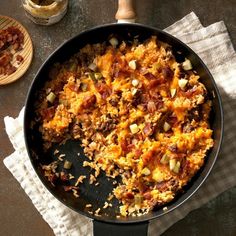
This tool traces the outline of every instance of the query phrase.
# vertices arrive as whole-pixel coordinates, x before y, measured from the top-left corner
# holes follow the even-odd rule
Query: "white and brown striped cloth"
[[[157,235],[162,233],[169,227],[179,220],[186,216],[191,211],[200,207],[207,202],[226,190],[236,185],[236,163],[235,159],[236,151],[236,55],[226,28],[223,22],[218,22],[206,27],[202,26],[197,16],[192,12],[179,21],[167,28],[166,31],[175,36],[190,46],[203,60],[210,70],[220,90],[223,102],[224,114],[225,118],[224,122],[225,126],[224,139],[221,152],[215,165],[209,177],[193,197],[175,210],[157,219],[150,222],[149,229],[149,235]],[[5,117],[5,121],[6,131],[14,147],[15,152],[3,160],[6,166],[21,185],[22,187],[44,219],[50,225],[56,236],[75,236],[79,235],[86,236],[92,235],[92,224],[91,220],[76,213],[62,204],[51,195],[38,178],[32,167],[25,148],[22,126],[24,109],[23,108],[18,118]]]

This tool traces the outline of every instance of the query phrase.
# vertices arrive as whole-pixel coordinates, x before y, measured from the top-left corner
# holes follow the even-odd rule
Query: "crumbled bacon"
[[[134,153],[135,151],[135,157],[138,158],[141,156],[142,152],[142,150],[140,149],[135,149]]]
[[[84,101],[83,99],[82,107],[86,109],[87,109],[95,105],[96,101],[96,97],[93,93],[93,95],[89,95],[85,96]]]
[[[152,113],[154,113],[156,110],[156,106],[154,101],[149,101],[147,104],[147,110]]]
[[[2,30],[0,30],[0,74],[9,75],[15,72],[17,68],[16,67],[12,65],[13,55],[11,51],[11,49],[16,52],[21,50],[23,46],[24,39],[24,35],[23,34],[19,29],[14,26],[11,26],[6,29]],[[19,55],[18,54],[16,58],[17,62],[21,62],[23,61],[23,57]]]
[[[71,90],[77,93],[80,91],[80,84],[76,84],[78,83],[69,85],[70,90]]]
[[[55,112],[55,108],[56,107],[52,106],[51,107],[44,109],[41,111],[41,115],[42,119],[48,120],[47,121],[52,119],[54,116]]]
[[[17,55],[16,58],[17,62],[20,63],[25,59],[20,55]]]
[[[106,83],[102,82],[98,82],[97,84],[96,82],[96,86],[95,84],[97,90],[101,95],[104,100],[108,97],[110,96],[111,92],[110,88],[109,87]]]
[[[151,73],[149,72],[144,74],[145,78],[149,80],[153,80],[153,81],[158,79]]]
[[[175,114],[171,114],[171,115],[167,117],[167,121],[172,127],[175,126],[175,125],[178,121],[178,119]]]
[[[144,199],[149,200],[152,198],[151,192],[149,191],[145,192],[143,195]]]
[[[69,192],[67,191],[72,191],[74,188],[74,190],[78,190],[79,188],[75,186],[63,186],[64,190],[64,191]]]
[[[162,68],[162,73],[165,79],[169,80],[173,78],[174,73],[173,72],[170,68],[171,67],[167,66]]]
[[[126,194],[126,198],[130,199],[134,199],[134,194],[130,192],[127,192]]]
[[[69,175],[64,172],[60,172],[60,180],[63,182],[67,182],[69,179]]]
[[[147,136],[149,136],[153,134],[153,129],[151,125],[151,123],[146,123],[143,129],[143,133]]]

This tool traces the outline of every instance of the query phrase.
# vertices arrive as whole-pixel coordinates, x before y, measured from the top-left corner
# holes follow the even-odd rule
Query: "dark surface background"
[[[51,26],[39,26],[34,24],[25,16],[20,0],[0,0],[0,14],[9,16],[14,18],[23,24],[31,36],[34,47],[34,56],[32,64],[26,74],[19,80],[11,84],[4,86],[0,86],[0,193],[0,234],[5,236],[12,235],[16,236],[20,235],[49,236],[54,235],[49,226],[44,221],[20,186],[3,164],[2,160],[7,156],[13,152],[13,148],[5,132],[3,120],[4,116],[8,116],[16,117],[24,104],[26,96],[29,86],[41,64],[55,48],[68,39],[84,30],[100,24],[115,22],[114,17],[116,10],[117,1],[111,0],[70,0],[69,8],[67,14],[58,24]],[[233,43],[234,47],[236,46],[236,0],[177,0],[136,0],[136,11],[138,15],[138,22],[163,29],[193,11],[197,14],[204,26],[211,24],[217,21],[223,20],[227,27]],[[232,188],[199,209],[192,212],[182,220],[175,224],[164,233],[163,236],[176,235],[236,235],[236,188]]]

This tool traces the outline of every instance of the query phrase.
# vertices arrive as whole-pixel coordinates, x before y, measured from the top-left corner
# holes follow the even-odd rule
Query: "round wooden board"
[[[30,65],[32,60],[33,54],[33,47],[31,39],[28,33],[24,27],[17,21],[12,18],[5,16],[0,15],[0,29],[5,29],[9,27],[10,26],[14,26],[20,29],[21,31],[24,35],[24,40],[23,49],[18,52],[15,53],[13,57],[12,63],[15,67],[17,64],[16,59],[16,55],[22,55],[24,59],[22,63],[20,64],[15,72],[9,75],[0,75],[0,85],[2,85],[10,83],[15,81],[21,77],[26,72]]]

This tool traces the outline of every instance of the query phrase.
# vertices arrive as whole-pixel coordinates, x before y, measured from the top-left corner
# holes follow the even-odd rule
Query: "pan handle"
[[[107,236],[105,235],[114,236],[147,236],[148,224],[148,222],[145,222],[133,224],[118,224],[106,223],[95,220],[93,222],[93,236]]]
[[[118,23],[134,23],[136,15],[133,6],[133,0],[118,0],[118,9],[116,13],[115,17],[118,21]]]

